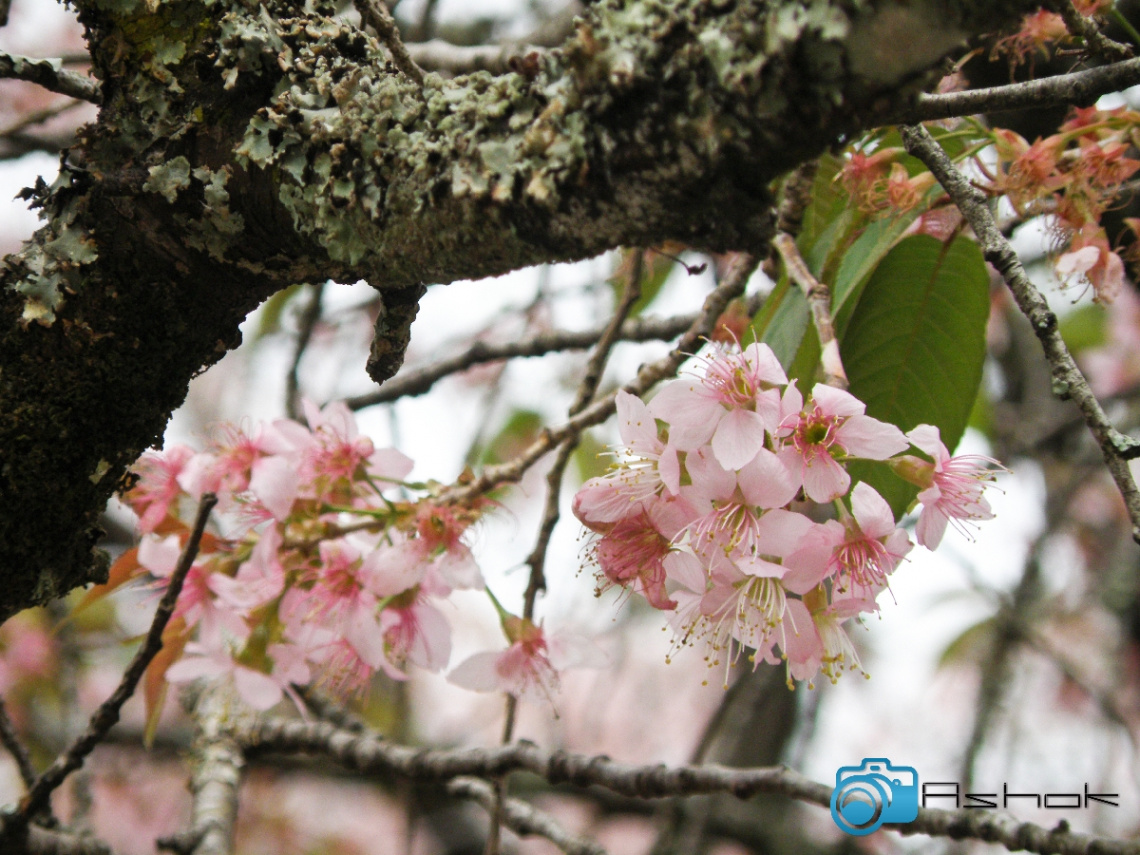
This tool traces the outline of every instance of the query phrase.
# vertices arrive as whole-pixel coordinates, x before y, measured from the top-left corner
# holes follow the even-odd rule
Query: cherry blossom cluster
[[[1076,276],[1090,283],[1097,302],[1111,302],[1121,291],[1125,273],[1124,260],[1114,251],[1099,220],[1120,194],[1122,184],[1140,168],[1140,161],[1128,156],[1140,130],[1140,113],[1126,109],[1102,110],[1093,107],[1079,110],[1053,134],[1031,144],[1013,131],[998,128],[992,132],[998,161],[994,169],[976,161],[994,193],[1006,196],[1020,216],[1049,215],[1059,246],[1068,247],[1055,261],[1056,272],[1064,282]]]
[[[208,533],[186,580],[164,642],[170,654],[160,662],[168,681],[181,682],[203,677],[231,679],[242,698],[257,710],[273,706],[296,685],[315,683],[340,691],[360,690],[377,670],[405,680],[409,664],[436,673],[448,666],[451,652],[451,628],[439,605],[456,589],[485,589],[483,576],[463,538],[483,506],[462,507],[438,502],[431,485],[407,482],[414,462],[394,449],[378,449],[359,431],[350,410],[336,402],[320,410],[306,401],[307,427],[289,419],[263,424],[251,432],[227,425],[205,452],[179,446],[145,455],[137,466],[138,482],[125,498],[139,515],[143,539],[113,569],[112,586],[146,574],[161,587],[172,573],[189,533],[188,521],[201,494],[212,491],[220,498],[215,514],[230,531],[225,536]],[[549,694],[556,682],[555,666],[577,664],[583,657],[562,655],[567,647],[536,624],[507,613],[492,596],[510,646],[505,651],[477,654],[450,672],[453,682],[478,690]]]
[[[596,534],[590,549],[600,571],[600,589],[617,586],[642,595],[653,607],[667,612],[680,644],[706,643],[710,665],[729,667],[749,648],[753,662],[785,660],[790,680],[810,680],[821,671],[834,682],[844,669],[863,669],[842,624],[855,615],[877,611],[876,598],[913,545],[881,495],[864,481],[853,484],[845,463],[855,459],[879,461],[920,489],[916,537],[921,545],[935,549],[949,523],[966,524],[994,516],[982,492],[994,475],[989,458],[949,456],[936,428],[924,424],[907,433],[866,415],[864,404],[847,392],[820,384],[806,396],[787,377],[769,346],[754,343],[746,348],[712,346],[699,375],[670,381],[648,403],[619,391],[617,407],[624,452],[611,472],[586,482],[573,500],[575,515]],[[806,514],[813,505],[833,505],[835,517],[819,523]]]
[[[1072,37],[1061,15],[1052,11],[1041,10],[1024,15],[1019,30],[995,42],[991,55],[991,59],[1003,55],[1009,58],[1011,69],[1022,64],[1033,63],[1036,58],[1048,59],[1052,48],[1059,42],[1070,41]],[[1112,7],[1112,0],[1073,0],[1073,5],[1077,13],[1091,19]]]

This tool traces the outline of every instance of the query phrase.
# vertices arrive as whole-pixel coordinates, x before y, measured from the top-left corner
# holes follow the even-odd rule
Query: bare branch
[[[849,385],[842,362],[831,313],[831,295],[828,286],[814,278],[800,254],[794,238],[786,232],[780,232],[773,240],[773,244],[780,255],[791,279],[797,283],[806,297],[821,347],[821,366],[824,372],[824,382],[828,385],[845,390]]]
[[[459,373],[474,366],[516,357],[535,357],[566,350],[586,349],[595,345],[605,331],[605,327],[581,331],[551,331],[508,342],[478,341],[462,352],[434,363],[405,371],[388,381],[378,390],[347,399],[346,404],[354,410],[428,392],[437,381],[451,374]],[[619,340],[637,342],[669,340],[682,334],[696,322],[698,313],[664,318],[645,317],[626,321],[621,328]],[[760,306],[757,298],[748,309],[753,314]]]
[[[606,855],[606,850],[596,843],[570,834],[552,817],[524,801],[517,799],[506,799],[502,802],[500,815],[503,824],[521,836],[537,835],[548,840],[568,855]],[[496,801],[494,787],[479,778],[459,777],[448,783],[447,791],[453,795],[474,800],[489,811],[495,811]]]
[[[171,576],[165,593],[158,606],[147,636],[127,668],[118,686],[112,694],[93,714],[84,733],[44,772],[40,775],[21,801],[19,815],[25,822],[45,807],[51,794],[72,771],[81,767],[85,759],[118,720],[122,706],[133,694],[139,680],[154,657],[163,648],[162,635],[172,615],[185,578],[197,555],[200,543],[210,512],[217,502],[217,497],[210,492],[201,497],[195,522],[187,543]]]
[[[546,54],[546,49],[528,44],[517,43],[465,46],[455,45],[440,39],[432,39],[428,41],[408,44],[407,49],[410,56],[421,69],[457,75],[485,71],[498,75],[510,71],[525,58],[533,57],[535,62]]]
[[[1140,456],[1140,441],[1115,430],[1070,353],[1059,331],[1056,317],[1040,293],[1029,279],[1015,251],[998,229],[983,193],[971,185],[922,126],[907,126],[901,129],[907,151],[922,160],[935,176],[975,231],[985,257],[1002,275],[1022,312],[1029,320],[1051,366],[1054,392],[1060,399],[1072,399],[1080,410],[1087,426],[1102,451],[1107,467],[1121,493],[1131,521],[1133,539],[1140,543],[1140,495],[1128,464],[1129,460]]]
[[[1110,61],[1116,61],[1133,57],[1134,53],[1131,47],[1116,41],[1104,35],[1094,21],[1079,13],[1071,0],[1058,0],[1057,11],[1061,16],[1070,34],[1083,40],[1091,51]]]
[[[395,21],[385,4],[379,0],[353,0],[365,24],[371,25],[391,54],[395,65],[410,79],[422,88],[424,82],[423,71],[411,57],[399,34]]]
[[[4,702],[0,698],[0,741],[12,756],[16,763],[25,786],[31,787],[35,783],[36,773],[26,746],[21,741],[9,716]]]
[[[300,363],[309,344],[314,330],[321,316],[321,305],[324,286],[324,281],[311,286],[311,296],[300,316],[298,334],[292,362],[286,378],[286,413],[289,418],[296,420],[299,416],[299,371]]]
[[[360,773],[388,772],[423,780],[447,780],[464,776],[493,777],[517,770],[530,772],[553,784],[568,783],[579,787],[600,786],[617,793],[641,799],[726,792],[743,799],[762,792],[783,794],[789,798],[828,807],[833,789],[784,767],[741,769],[715,765],[665,766],[630,766],[605,757],[546,751],[527,741],[496,748],[433,751],[390,744],[379,739],[337,729],[324,723],[269,718],[256,721],[237,735],[249,752],[311,753],[325,755]],[[1140,842],[1102,838],[1021,822],[1009,815],[985,810],[921,808],[915,821],[901,825],[883,825],[904,834],[922,834],[957,839],[972,838],[1002,844],[1009,849],[1063,855],[1140,855]]]
[[[98,81],[62,68],[60,60],[30,58],[0,51],[0,78],[10,78],[19,79],[34,83],[51,91],[96,104],[100,102],[100,85]]]
[[[911,123],[986,113],[1070,104],[1078,106],[1092,104],[1101,95],[1122,90],[1140,83],[1140,59],[1132,59],[1111,65],[1009,85],[937,95],[921,94],[913,106],[890,115],[886,120],[890,122]]]
[[[238,808],[238,791],[245,762],[242,750],[233,734],[233,728],[239,724],[252,722],[256,716],[244,708],[228,688],[212,686],[203,690],[194,703],[193,714],[200,729],[194,748],[195,766],[190,785],[193,796],[191,834],[195,836],[194,855],[231,855]]]

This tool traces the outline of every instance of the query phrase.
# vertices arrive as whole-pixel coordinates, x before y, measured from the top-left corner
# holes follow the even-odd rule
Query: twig
[[[99,104],[101,90],[99,82],[80,74],[61,68],[57,60],[31,58],[0,51],[0,78],[13,78],[28,81],[54,92],[93,103]]]
[[[1079,105],[1092,104],[1101,95],[1122,90],[1140,83],[1140,59],[1131,59],[1111,65],[1009,85],[936,95],[921,94],[914,104],[884,117],[884,123],[913,123],[994,112],[1046,107],[1066,104]]]
[[[286,412],[289,418],[296,420],[299,415],[299,366],[321,315],[321,304],[324,287],[324,282],[320,282],[312,286],[310,301],[306,305],[299,319],[298,335],[293,358],[286,380]]]
[[[12,756],[16,763],[25,786],[30,787],[34,784],[37,776],[26,746],[22,743],[8,714],[3,700],[0,698],[0,741]]]
[[[547,49],[524,43],[517,43],[464,46],[455,44],[439,39],[431,39],[427,41],[406,44],[408,53],[420,68],[454,75],[467,74],[482,70],[497,75],[512,71],[524,60],[528,63],[535,64],[547,56]]]
[[[1029,279],[1014,250],[998,229],[983,193],[971,185],[922,126],[902,127],[903,140],[908,152],[922,160],[935,176],[973,228],[985,257],[1000,273],[1010,289],[1021,311],[1028,319],[1041,343],[1051,368],[1054,392],[1060,399],[1072,399],[1079,408],[1087,426],[1100,448],[1107,467],[1123,498],[1132,526],[1132,538],[1140,543],[1140,494],[1130,471],[1128,461],[1140,455],[1140,442],[1116,430],[1112,425],[1072,357],[1058,329],[1057,319],[1040,293]]]
[[[642,366],[636,378],[623,388],[631,394],[642,395],[658,382],[672,375],[699,348],[702,341],[713,333],[717,321],[729,302],[740,295],[758,264],[756,257],[742,254],[735,259],[725,277],[709,295],[693,323],[666,357]],[[558,428],[545,428],[535,442],[515,458],[502,464],[487,467],[469,483],[452,487],[441,496],[442,501],[462,502],[483,494],[497,486],[519,480],[531,465],[567,438],[607,419],[616,410],[616,392],[594,402]]]
[[[614,345],[618,340],[622,326],[641,294],[641,281],[644,270],[644,253],[637,251],[620,302],[611,320],[599,339],[577,390],[576,396],[568,411],[568,416],[572,418],[582,412],[594,397],[606,363]],[[579,443],[580,432],[566,439],[561,445],[555,462],[547,476],[547,494],[543,520],[535,546],[526,562],[532,570],[524,598],[524,617],[532,619],[537,595],[546,588],[544,569],[549,540],[558,521],[562,479],[571,455]]]
[[[578,787],[596,786],[639,799],[726,792],[743,799],[762,792],[774,793],[821,806],[829,806],[832,788],[784,767],[742,769],[713,765],[679,766],[635,766],[618,763],[606,757],[547,751],[527,741],[496,748],[434,751],[396,745],[329,726],[279,718],[261,718],[239,731],[239,738],[249,752],[307,753],[325,755],[358,772],[373,773],[387,772],[422,780],[450,780],[461,776],[494,777],[513,770],[528,771],[553,784],[568,783]],[[1009,815],[985,810],[921,808],[912,823],[883,825],[904,834],[923,834],[957,839],[972,838],[1001,844],[1012,850],[1023,850],[1052,855],[1140,855],[1140,842],[1098,837],[1024,823]]]
[[[547,491],[542,522],[535,545],[526,562],[531,569],[524,597],[523,618],[532,619],[538,594],[546,589],[545,562],[550,539],[560,517],[561,488],[566,467],[580,439],[580,431],[570,435],[560,443],[554,463],[546,477]],[[594,397],[606,363],[624,322],[641,293],[640,285],[644,270],[644,254],[637,251],[620,303],[608,325],[601,335],[591,356],[568,413],[571,418],[581,413]],[[499,824],[505,820],[507,782],[505,778],[496,781],[491,791],[492,809],[492,823],[485,855],[497,855],[499,843]],[[512,740],[517,708],[517,697],[508,695],[502,740],[505,745]]]
[[[1118,42],[1104,35],[1094,21],[1080,14],[1074,6],[1071,0],[1059,0],[1055,8],[1062,18],[1070,34],[1083,40],[1091,51],[1111,62],[1134,57],[1134,52],[1129,46]]]
[[[118,686],[109,698],[93,714],[84,733],[39,776],[21,801],[18,815],[26,821],[45,807],[51,794],[71,772],[82,766],[87,756],[119,719],[121,707],[133,694],[139,680],[154,657],[162,648],[162,634],[172,615],[185,578],[197,555],[202,535],[211,510],[217,504],[217,496],[207,492],[201,498],[193,528],[188,541],[170,578],[166,591],[159,604],[146,638],[127,668]]]
[[[777,250],[791,279],[797,283],[807,299],[821,347],[821,366],[826,384],[841,389],[846,389],[849,385],[842,362],[838,343],[831,314],[831,297],[829,288],[812,275],[800,254],[794,238],[785,232],[779,232],[773,240],[773,244]]]
[[[596,843],[570,834],[552,817],[524,801],[517,799],[505,799],[502,804],[501,818],[504,825],[521,836],[535,835],[548,840],[568,855],[606,855],[606,850]],[[453,795],[474,800],[490,811],[495,807],[494,787],[479,778],[459,777],[447,784],[447,791]]]
[[[367,729],[366,723],[352,711],[312,687],[293,684],[293,688],[302,699],[307,709],[319,718],[332,724],[342,729],[362,732]]]
[[[514,341],[498,343],[479,341],[460,353],[433,363],[406,371],[386,382],[380,389],[346,400],[346,405],[354,410],[428,392],[438,380],[481,364],[519,357],[536,357],[555,352],[584,349],[594,346],[607,329],[603,327],[581,331],[548,331]],[[696,322],[698,313],[664,318],[646,317],[626,321],[622,326],[619,338],[624,341],[641,342],[673,339],[682,334]],[[750,300],[748,311],[752,315],[759,309],[760,298]]]
[[[424,81],[423,71],[412,58],[400,37],[395,21],[382,0],[353,0],[364,22],[373,28],[388,49],[397,68],[422,89]]]

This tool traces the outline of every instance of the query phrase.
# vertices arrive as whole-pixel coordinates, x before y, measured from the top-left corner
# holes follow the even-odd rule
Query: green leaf
[[[996,632],[996,620],[992,617],[988,617],[966,628],[945,647],[939,657],[937,664],[939,670],[960,664],[973,665],[986,659],[993,644]]]
[[[810,328],[810,310],[806,299],[801,290],[793,284],[787,284],[786,278],[781,280],[784,285],[783,289],[778,288],[768,299],[760,311],[762,315],[772,303],[772,309],[762,326],[756,326],[760,341],[769,345],[785,370],[789,369],[800,349],[806,334]]]
[[[1089,348],[1103,346],[1106,341],[1106,314],[1102,306],[1085,304],[1074,308],[1059,320],[1059,330],[1071,352],[1078,353]]]
[[[300,284],[294,284],[277,292],[267,299],[263,305],[258,320],[258,325],[254,338],[257,340],[279,331],[281,327],[281,321],[286,305],[304,286]]]
[[[905,238],[880,263],[868,281],[839,344],[852,393],[866,403],[868,415],[892,423],[906,431],[923,422],[937,426],[947,447],[953,449],[963,435],[981,380],[985,351],[985,331],[989,306],[989,276],[978,244],[962,236],[948,246],[927,235]],[[853,479],[867,481],[885,497],[899,516],[913,500],[917,489],[899,479],[885,465],[857,461],[849,466]]]

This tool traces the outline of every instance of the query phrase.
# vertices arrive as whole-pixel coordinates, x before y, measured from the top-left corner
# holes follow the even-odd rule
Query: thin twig
[[[0,741],[12,756],[16,763],[25,786],[30,787],[35,783],[37,775],[26,747],[20,739],[8,714],[3,699],[0,699]]]
[[[579,444],[581,433],[569,437],[561,444],[554,464],[547,475],[547,493],[543,519],[535,546],[525,563],[532,569],[524,598],[524,617],[532,619],[537,595],[546,588],[544,569],[549,542],[559,518],[561,487],[566,467],[573,452]],[[644,270],[644,253],[637,251],[627,279],[621,300],[611,320],[599,339],[576,392],[576,396],[568,411],[568,416],[572,418],[582,412],[594,398],[606,363],[614,345],[617,341],[623,324],[641,294],[641,281]]]
[[[701,311],[694,322],[666,357],[641,366],[636,378],[623,388],[631,394],[639,396],[664,379],[673,375],[714,331],[717,322],[728,303],[742,293],[758,263],[755,257],[741,253],[733,262],[727,274],[706,299]],[[616,392],[594,402],[560,427],[544,429],[537,440],[515,458],[502,464],[487,467],[469,483],[452,487],[441,496],[442,501],[461,503],[483,494],[497,486],[517,481],[534,463],[567,438],[606,420],[616,410]]]
[[[26,821],[45,807],[51,794],[71,772],[83,765],[85,759],[118,720],[122,706],[133,694],[140,679],[153,658],[163,648],[162,635],[172,615],[185,578],[197,556],[200,543],[210,512],[217,502],[217,497],[211,493],[205,493],[200,500],[194,525],[187,543],[171,576],[165,593],[156,610],[152,623],[144,641],[127,668],[118,686],[112,694],[93,714],[84,733],[39,776],[20,802],[19,815]]]
[[[388,49],[397,68],[422,89],[424,82],[424,73],[412,58],[402,40],[394,19],[385,4],[379,0],[353,0],[364,22],[372,27]]]
[[[581,331],[548,331],[517,340],[498,343],[478,341],[454,356],[403,372],[385,383],[381,388],[346,400],[346,405],[353,410],[394,401],[400,398],[425,394],[441,379],[479,365],[519,357],[536,357],[560,351],[586,349],[595,345],[607,327]],[[619,339],[633,342],[668,341],[684,333],[698,320],[698,313],[665,318],[649,317],[628,320],[622,326]],[[761,299],[750,299],[747,311],[751,315],[758,311]]]
[[[596,786],[639,799],[726,792],[743,799],[762,792],[774,793],[821,806],[829,806],[833,787],[812,780],[785,767],[740,769],[714,765],[679,766],[622,764],[605,757],[544,750],[528,741],[494,748],[433,751],[396,745],[320,723],[263,717],[237,732],[248,753],[303,753],[324,755],[360,773],[391,773],[420,780],[451,780],[462,776],[493,777],[517,770],[530,772],[552,784],[569,783],[579,787]],[[915,821],[900,825],[888,823],[883,826],[907,835],[920,834],[958,839],[971,838],[1001,844],[1011,849],[1054,855],[1140,855],[1140,842],[1098,837],[1018,821],[1013,815],[985,810],[920,808]],[[1117,794],[1090,793],[1103,798],[1118,798]]]
[[[1064,21],[1066,27],[1071,35],[1084,41],[1092,52],[1111,62],[1130,58],[1134,56],[1133,50],[1127,45],[1118,42],[1104,35],[1095,22],[1079,13],[1071,0],[1059,0],[1055,7]]]
[[[1019,308],[1028,319],[1041,343],[1051,368],[1054,394],[1063,399],[1071,399],[1079,408],[1087,426],[1100,448],[1107,467],[1123,498],[1132,526],[1132,538],[1140,543],[1140,495],[1127,461],[1140,456],[1140,441],[1115,430],[1070,353],[1059,331],[1056,317],[1041,294],[1029,279],[1016,253],[997,227],[984,194],[972,185],[955,166],[926,130],[920,126],[902,127],[903,141],[909,153],[918,158],[930,169],[974,230],[985,257],[999,272],[1010,289]]]
[[[504,825],[521,836],[539,836],[548,840],[568,855],[606,855],[606,850],[596,843],[569,833],[552,817],[524,801],[517,799],[506,799],[502,804],[501,818]],[[447,791],[453,795],[474,800],[491,812],[495,804],[495,794],[492,786],[479,778],[459,777],[448,783]]]
[[[1055,106],[1067,104],[1080,106],[1092,104],[1102,95],[1123,90],[1140,83],[1140,59],[1131,59],[1111,65],[1009,85],[936,95],[921,94],[914,104],[884,117],[884,123],[913,123],[986,113]]]
[[[485,71],[498,75],[514,70],[523,61],[535,66],[548,55],[547,49],[524,43],[516,43],[464,46],[437,39],[406,44],[410,56],[421,69],[456,75]]]
[[[288,417],[295,420],[299,418],[299,366],[312,337],[313,332],[321,316],[321,304],[325,282],[319,282],[311,287],[311,296],[299,319],[298,335],[293,358],[286,380],[286,412]]]
[[[531,569],[524,597],[523,618],[533,619],[538,594],[546,589],[545,564],[550,539],[560,517],[561,488],[566,467],[580,440],[581,432],[572,434],[560,443],[554,463],[546,476],[547,488],[543,518],[535,545],[526,562]],[[567,416],[572,418],[582,412],[594,397],[606,363],[625,321],[641,293],[640,285],[644,270],[644,253],[637,250],[620,302],[591,355]],[[505,820],[504,816],[507,779],[496,780],[492,792],[492,824],[485,851],[486,855],[497,855],[499,844],[499,824]],[[517,697],[508,695],[501,743],[508,744],[512,739],[517,710]]]
[[[34,83],[51,91],[85,101],[99,104],[101,88],[98,81],[62,68],[58,60],[30,58],[0,51],[0,78],[10,78],[19,79]]]
[[[821,366],[826,384],[841,389],[846,389],[849,384],[844,369],[832,318],[830,289],[812,275],[801,255],[793,236],[781,231],[772,241],[777,250],[791,279],[797,283],[807,299],[821,348]]]

